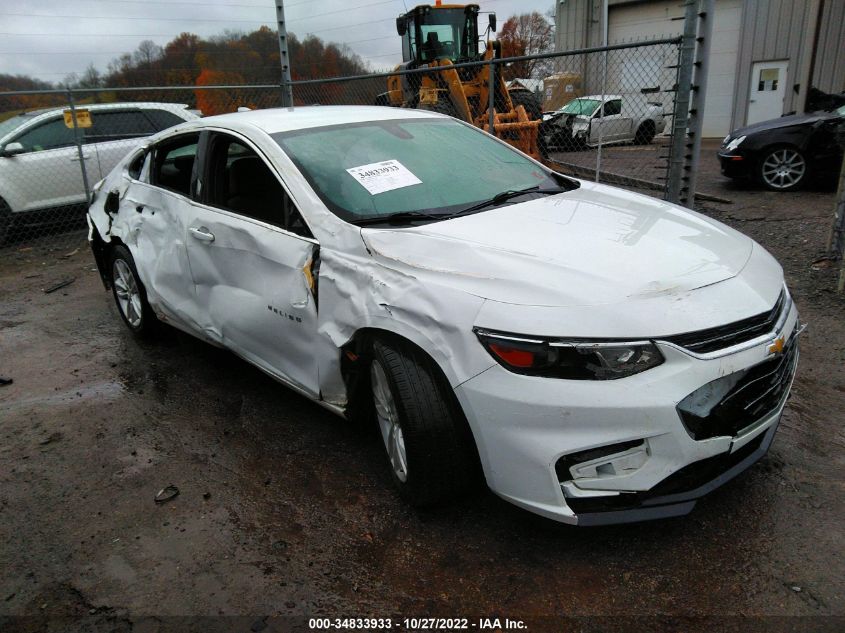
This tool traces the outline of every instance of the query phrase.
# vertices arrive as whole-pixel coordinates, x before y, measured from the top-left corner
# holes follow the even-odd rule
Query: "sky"
[[[205,38],[229,30],[251,31],[264,24],[276,29],[275,1],[271,0],[73,0],[0,0],[0,73],[30,75],[46,81],[59,82],[72,73],[82,74],[90,62],[104,73],[109,62],[123,53],[134,51],[142,40],[151,40],[162,46],[182,32],[193,32]],[[395,30],[395,17],[421,2],[411,0],[284,0],[288,31],[302,38],[311,33],[327,41],[346,44],[374,69],[390,68],[401,61],[400,41]],[[476,0],[482,11],[496,11],[499,27],[511,15],[536,11],[544,14],[554,6],[554,0]]]

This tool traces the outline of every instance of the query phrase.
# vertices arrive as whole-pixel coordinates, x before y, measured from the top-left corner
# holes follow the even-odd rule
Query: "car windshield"
[[[353,223],[357,220],[410,212],[440,215],[452,213],[493,197],[506,190],[558,188],[560,184],[548,170],[476,129],[452,119],[423,119],[415,118],[322,127],[274,134],[273,138],[294,162],[329,209],[343,219]]]
[[[585,115],[590,116],[598,107],[601,101],[590,99],[575,99],[562,108],[561,112],[566,114]]]
[[[32,116],[25,115],[17,115],[0,122],[0,138],[5,136],[28,121],[32,120]]]

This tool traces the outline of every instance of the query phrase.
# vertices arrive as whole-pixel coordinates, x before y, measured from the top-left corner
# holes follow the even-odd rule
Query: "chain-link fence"
[[[292,81],[294,105],[377,105],[425,109],[451,115],[492,133],[558,170],[577,177],[624,186],[662,197],[667,183],[669,144],[678,78],[679,38],[560,53],[482,61],[348,77]],[[26,248],[38,239],[60,249],[84,240],[84,212],[92,186],[147,136],[185,120],[244,109],[281,107],[285,94],[279,85],[237,86],[132,87],[89,90],[0,93],[0,246]]]
[[[665,192],[668,171],[669,143],[678,77],[680,39],[670,39],[551,54],[499,59],[353,77],[292,81],[295,104],[332,104],[385,105],[432,110],[462,119],[494,133],[527,153],[543,159],[561,172],[583,178],[625,186],[661,195]]]

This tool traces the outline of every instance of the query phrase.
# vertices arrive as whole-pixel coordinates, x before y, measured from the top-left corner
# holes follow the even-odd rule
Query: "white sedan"
[[[642,95],[593,95],[574,99],[557,111],[545,114],[539,131],[541,144],[548,149],[561,149],[565,151],[578,148],[624,143],[650,144],[655,136],[665,130],[666,122],[664,118],[662,104],[658,102],[647,102]]]
[[[776,261],[753,240],[711,219],[650,197],[564,177],[472,126],[432,112],[374,107],[314,107],[237,113],[189,122],[150,138],[100,183],[89,213],[90,240],[105,286],[111,289],[124,322],[134,334],[148,335],[163,321],[232,352],[342,417],[378,423],[395,485],[414,504],[432,504],[468,491],[482,477],[494,492],[521,507],[563,522],[586,525],[650,519],[688,513],[698,497],[744,470],[764,454],[772,441],[796,369],[798,316]]]

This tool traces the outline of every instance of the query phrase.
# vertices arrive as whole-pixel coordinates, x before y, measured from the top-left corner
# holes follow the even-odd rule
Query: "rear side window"
[[[89,143],[95,143],[137,138],[148,136],[157,131],[140,110],[127,110],[125,111],[95,111],[91,112],[92,126],[85,130],[85,137]]]
[[[604,112],[605,116],[617,115],[621,113],[621,100],[617,100],[610,101],[605,105]]]
[[[216,134],[210,143],[209,180],[211,186],[207,188],[208,205],[226,209],[247,217],[271,224],[305,237],[312,237],[310,231],[290,198],[273,172],[257,153],[239,140],[223,134]]]
[[[14,140],[22,144],[27,152],[36,152],[70,146],[75,144],[74,131],[66,126],[63,118],[56,118],[41,124],[25,132]]]
[[[152,171],[152,184],[189,197],[194,164],[197,156],[198,134],[188,134],[159,144],[154,151],[154,163]]]
[[[158,109],[152,109],[143,111],[152,123],[157,132],[184,122],[184,119],[169,111]]]
[[[131,178],[136,180],[140,178],[141,173],[143,169],[144,162],[146,158],[146,153],[143,152],[132,160],[128,168],[128,173]]]

